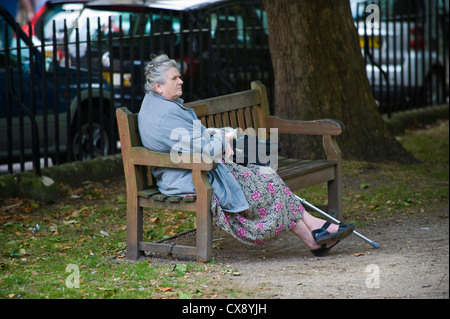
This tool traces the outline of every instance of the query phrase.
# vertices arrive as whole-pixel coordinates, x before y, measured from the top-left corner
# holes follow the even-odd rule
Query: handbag
[[[231,146],[234,152],[233,158],[233,162],[242,165],[246,166],[249,164],[254,164],[262,166],[270,166],[272,161],[277,160],[278,154],[280,150],[278,143],[272,142],[269,137],[267,140],[261,140],[256,137],[258,136],[250,135],[244,135],[232,140]]]

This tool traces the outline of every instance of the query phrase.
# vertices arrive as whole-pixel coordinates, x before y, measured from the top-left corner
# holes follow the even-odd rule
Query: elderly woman
[[[268,241],[289,229],[304,242],[315,256],[325,256],[334,245],[353,232],[354,224],[331,224],[306,212],[299,200],[270,167],[262,171],[259,166],[251,164],[244,166],[232,162],[229,157],[234,154],[226,135],[216,134],[210,136],[205,128],[198,119],[194,111],[183,106],[182,93],[182,80],[175,61],[163,54],[153,57],[145,69],[146,91],[138,117],[139,132],[144,146],[154,151],[170,153],[175,151],[177,154],[179,148],[190,151],[213,155],[224,154],[216,169],[207,173],[213,189],[213,197],[210,210],[217,225],[240,241],[246,244],[258,244]],[[195,193],[190,170],[163,168],[152,168],[152,174],[156,179],[159,190],[166,195],[189,195]]]

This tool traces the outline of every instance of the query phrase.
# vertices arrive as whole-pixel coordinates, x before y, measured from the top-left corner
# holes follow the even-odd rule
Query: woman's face
[[[165,83],[161,84],[159,83],[155,83],[155,91],[159,94],[165,98],[169,100],[175,100],[182,96],[182,86],[183,82],[177,68],[173,67],[166,71],[166,79]]]

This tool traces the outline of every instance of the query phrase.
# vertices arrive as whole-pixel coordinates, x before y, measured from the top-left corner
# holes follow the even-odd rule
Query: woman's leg
[[[325,222],[325,220],[310,215],[306,210],[303,214],[303,218],[293,227],[290,230],[306,244],[310,250],[314,250],[320,248],[320,245],[317,244],[311,232],[315,229],[321,228]],[[331,224],[327,229],[329,233],[334,233],[338,231],[339,226],[335,224]],[[337,241],[332,241],[325,246],[330,247],[334,245]]]
[[[306,244],[310,250],[314,250],[320,248],[321,246],[316,243],[314,238],[311,232],[311,230],[304,222],[302,218],[300,221],[296,223],[297,224],[290,229],[290,230]],[[327,244],[326,247],[330,247],[336,243],[335,241],[334,241]],[[323,222],[321,225],[322,226]]]
[[[326,221],[322,219],[316,217],[312,215],[305,211],[303,215],[302,219],[305,224],[310,230],[310,231],[321,228]],[[332,223],[327,229],[329,233],[334,233],[338,231],[339,225],[335,224]]]
[[[311,232],[311,231],[302,220],[302,219],[296,223],[290,230],[298,237],[311,249],[315,249],[319,247],[320,246],[316,244]]]

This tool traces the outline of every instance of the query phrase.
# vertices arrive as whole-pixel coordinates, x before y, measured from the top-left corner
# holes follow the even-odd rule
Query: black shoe
[[[332,248],[337,244],[340,242],[338,240],[336,243],[329,247],[326,247],[326,244],[323,244],[320,248],[313,250],[309,250],[317,257],[322,257],[326,256],[331,249]]]
[[[313,230],[312,234],[317,244],[321,246],[331,241],[338,241],[346,237],[352,233],[355,227],[354,224],[348,224],[340,223],[337,233],[329,233],[327,230],[331,224],[329,222],[325,222],[321,228]]]

